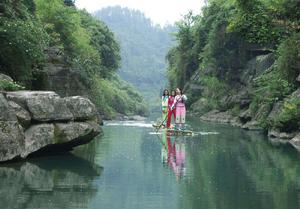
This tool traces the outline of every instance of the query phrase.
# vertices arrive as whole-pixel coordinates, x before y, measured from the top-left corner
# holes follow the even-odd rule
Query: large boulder
[[[94,114],[98,112],[97,111],[95,105],[88,99],[84,97],[78,96],[71,96],[73,97],[68,97],[64,98],[66,104],[69,109],[73,115],[74,119],[74,120],[78,121],[89,120],[95,120],[99,122],[101,121],[99,114]]]
[[[22,106],[23,108],[27,109],[27,102],[29,98],[40,97],[45,97],[50,98],[59,97],[59,95],[52,91],[27,91],[23,90],[25,91],[7,92],[6,94],[6,98],[11,101],[13,101],[18,104]]]
[[[10,92],[6,95],[9,101],[13,101],[29,111],[31,115],[33,120],[42,122],[53,121],[65,121],[72,120],[73,116],[66,104],[65,100],[58,95],[54,92],[48,91],[20,91],[16,92]]]
[[[32,119],[38,121],[42,122],[51,121],[68,121],[74,119],[73,115],[67,106],[65,101],[63,98],[57,97],[53,97],[55,98],[40,96],[42,97],[36,97],[28,98],[27,103],[28,110],[29,110],[32,116]]]
[[[0,121],[0,162],[12,160],[19,157],[21,152],[24,150],[24,135],[22,127],[21,127],[17,121]]]
[[[12,109],[10,107],[6,99],[3,94],[0,94],[0,121],[17,121],[17,119],[16,115]]]
[[[31,117],[29,112],[27,111],[22,107],[16,103],[12,101],[8,101],[9,107],[15,112],[18,122],[25,128],[29,127],[31,122]]]
[[[54,125],[52,124],[40,124],[38,125],[33,125],[28,129],[25,132],[25,146],[23,151],[21,155],[24,158],[28,156],[29,154],[34,152],[50,144],[53,144],[55,139],[54,136]]]
[[[7,161],[20,158],[25,158],[30,155],[39,154],[45,154],[49,152],[55,152],[68,151],[79,145],[87,143],[101,132],[99,124],[98,114],[94,105],[87,98],[79,97],[60,98],[55,92],[40,92],[20,91],[18,92],[5,92],[6,96],[0,93],[0,161]],[[75,115],[75,121],[73,115]]]
[[[97,123],[93,122],[70,122],[68,123],[56,123],[55,126],[55,134],[56,143],[59,144],[66,143],[74,141],[78,141],[85,142],[89,141],[94,137],[98,135],[101,131],[100,127]]]
[[[101,132],[101,128],[97,123],[93,122],[69,122],[67,123],[42,124],[31,126],[25,133],[25,149],[23,153],[22,152],[22,157],[25,157],[31,154],[55,153],[65,151],[69,151],[73,149],[73,147],[80,145],[85,144],[89,142],[96,136]]]

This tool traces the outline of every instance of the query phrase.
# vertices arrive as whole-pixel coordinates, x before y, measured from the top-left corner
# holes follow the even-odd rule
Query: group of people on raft
[[[185,127],[185,121],[186,111],[185,102],[187,101],[187,97],[183,93],[181,89],[180,88],[176,88],[176,90],[172,90],[170,95],[168,90],[166,88],[163,92],[162,99],[162,125],[169,129],[171,128],[171,120],[173,114],[175,121],[175,129],[178,130],[183,130]]]

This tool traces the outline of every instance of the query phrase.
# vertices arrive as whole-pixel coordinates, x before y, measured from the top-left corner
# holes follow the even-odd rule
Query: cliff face
[[[42,68],[37,76],[39,78],[35,81],[33,81],[33,85],[34,89],[41,90],[47,90],[54,91],[61,96],[70,96],[79,95],[87,97],[89,96],[88,92],[89,92],[88,88],[84,84],[79,73],[73,70],[69,64],[64,60],[67,59],[65,55],[63,55],[62,51],[55,47],[48,47],[45,51],[46,60]]]
[[[268,88],[261,87],[257,88],[257,84],[262,75],[270,73],[277,65],[274,53],[268,53],[255,56],[253,58],[246,62],[245,67],[239,71],[236,75],[238,79],[234,81],[228,89],[232,93],[225,93],[217,99],[218,105],[214,110],[209,109],[212,105],[207,98],[202,97],[191,105],[191,111],[199,115],[202,120],[213,122],[228,123],[235,126],[250,130],[266,130],[271,141],[282,143],[290,143],[300,151],[299,138],[300,129],[298,121],[292,121],[293,118],[297,119],[299,112],[297,105],[300,100],[300,87],[296,88],[282,97],[275,98],[271,100],[264,100],[260,98],[264,102],[254,106],[255,100],[258,96],[262,97],[271,98],[269,95],[271,91],[275,92],[277,86],[267,86]],[[200,81],[201,78],[195,74],[186,86],[187,91],[200,94],[206,91],[207,86],[203,85]],[[299,75],[294,81],[299,84],[300,66],[299,66]],[[270,79],[263,81],[267,83],[275,82]],[[280,83],[276,85],[285,85]],[[277,95],[281,95],[282,91]]]
[[[94,105],[88,99],[79,96],[67,97],[63,98],[54,92],[48,91],[18,91],[1,93],[0,94],[0,162],[16,159],[25,158],[30,155],[43,153],[69,151],[76,146],[87,143],[101,132],[99,124],[101,122]]]

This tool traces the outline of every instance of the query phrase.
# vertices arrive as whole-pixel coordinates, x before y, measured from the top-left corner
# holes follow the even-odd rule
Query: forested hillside
[[[105,22],[116,35],[116,38],[120,44],[121,48],[121,58],[122,56],[121,67],[119,73],[122,78],[131,83],[139,89],[145,97],[148,102],[152,104],[158,100],[155,99],[159,98],[159,91],[167,84],[167,80],[165,79],[166,71],[166,64],[165,57],[172,44],[172,38],[171,33],[175,31],[175,27],[171,26],[167,26],[163,28],[158,25],[153,24],[150,19],[146,18],[144,14],[139,11],[126,8],[121,8],[119,5],[114,7],[108,7],[99,11],[95,12],[95,16]]]
[[[280,132],[294,133],[299,130],[300,110],[300,2],[293,0],[255,0],[251,1],[237,0],[209,0],[207,6],[203,8],[201,14],[197,15],[188,14],[178,24],[179,31],[176,35],[177,45],[168,52],[168,76],[171,87],[180,86],[184,88],[189,97],[190,110],[201,115],[213,110],[210,114],[203,115],[205,119],[213,118],[215,113],[220,117],[226,115],[227,119],[225,121],[234,123],[246,128],[254,129],[261,127],[269,130],[269,134]]]
[[[124,81],[122,81],[116,73],[120,66],[120,47],[115,39],[114,35],[103,22],[94,18],[86,12],[78,9],[74,6],[74,1],[60,0],[47,1],[41,0],[26,0],[22,1],[2,0],[0,4],[0,72],[9,75],[16,81],[27,89],[58,90],[63,94],[69,94],[78,93],[79,86],[82,93],[89,97],[98,107],[100,112],[107,117],[113,117],[117,112],[123,114],[138,114],[145,115],[147,111],[146,106],[143,102],[140,94],[130,85]],[[11,89],[17,89],[20,87],[15,84],[3,84],[4,80],[0,86]]]

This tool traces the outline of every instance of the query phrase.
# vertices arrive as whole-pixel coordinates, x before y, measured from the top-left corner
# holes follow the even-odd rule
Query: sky
[[[127,7],[133,9],[137,9],[141,11],[156,24],[160,24],[162,27],[166,24],[172,24],[177,21],[183,18],[181,17],[191,11],[195,14],[199,14],[202,6],[204,5],[205,0],[76,0],[75,3],[77,7],[81,9],[85,8],[88,12],[92,13],[103,8],[110,6],[114,6],[118,5],[122,7]]]

